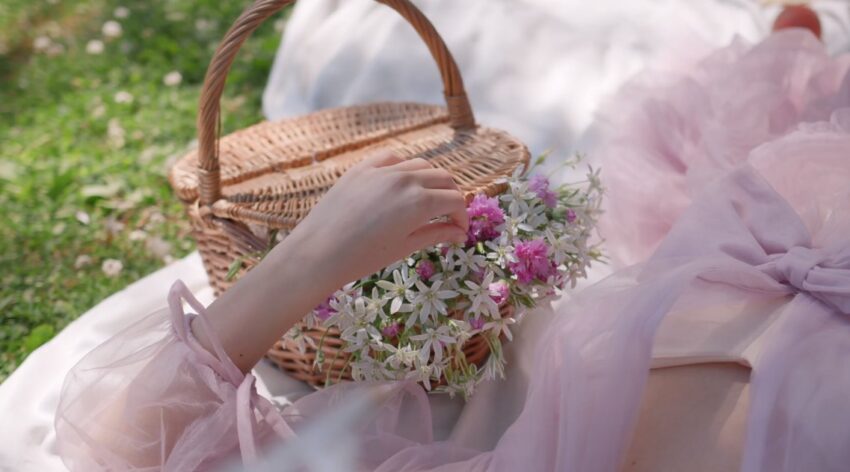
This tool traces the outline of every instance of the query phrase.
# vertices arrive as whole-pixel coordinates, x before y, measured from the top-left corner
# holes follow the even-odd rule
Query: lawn
[[[194,249],[182,209],[166,179],[168,165],[194,144],[196,106],[205,68],[219,39],[248,1],[191,0],[1,0],[0,5],[0,314],[0,383],[33,351],[82,313],[113,292]],[[245,45],[231,73],[223,105],[225,133],[260,120],[260,98],[283,27],[285,13],[265,23]]]

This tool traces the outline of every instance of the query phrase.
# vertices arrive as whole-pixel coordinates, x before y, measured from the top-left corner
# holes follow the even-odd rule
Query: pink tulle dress
[[[522,409],[491,450],[474,450],[449,441],[432,441],[431,414],[424,391],[411,383],[344,384],[311,394],[280,410],[255,392],[252,375],[243,375],[221,351],[206,352],[191,336],[180,299],[186,299],[202,321],[205,311],[178,282],[170,294],[170,310],[151,315],[94,350],[68,374],[56,419],[59,451],[70,470],[206,470],[236,456],[250,463],[275,443],[297,438],[313,417],[365,391],[380,399],[379,408],[357,425],[358,457],[351,470],[410,471],[620,471],[632,440],[651,367],[661,361],[668,365],[708,362],[734,362],[751,368],[745,443],[739,468],[747,472],[846,471],[850,462],[850,314],[850,78],[847,58],[829,58],[812,35],[793,31],[774,35],[752,48],[737,43],[707,59],[690,76],[656,87],[643,83],[623,104],[612,144],[622,147],[605,168],[611,183],[609,237],[628,258],[652,251],[650,259],[617,272],[561,306],[540,340]]]

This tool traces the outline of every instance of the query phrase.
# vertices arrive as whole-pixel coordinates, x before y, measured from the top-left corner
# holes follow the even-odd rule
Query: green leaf
[[[227,272],[226,276],[226,280],[230,281],[234,278],[242,267],[244,258],[240,256],[240,257],[233,261],[230,265]]]
[[[32,352],[40,346],[51,339],[55,333],[53,325],[41,324],[31,330],[30,332],[23,341],[23,346],[27,353]]]
[[[54,200],[61,196],[76,178],[76,169],[73,168],[54,176],[48,188],[48,196]]]

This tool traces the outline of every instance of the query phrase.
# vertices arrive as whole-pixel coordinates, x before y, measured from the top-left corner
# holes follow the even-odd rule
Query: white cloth
[[[413,0],[441,34],[457,62],[479,123],[507,130],[528,144],[534,154],[550,149],[562,157],[572,151],[592,151],[593,137],[588,131],[600,102],[636,73],[648,66],[674,66],[697,59],[710,50],[728,44],[737,34],[753,43],[767,34],[779,7],[763,8],[757,0],[596,0]],[[264,97],[264,113],[271,119],[293,116],[324,108],[376,101],[414,101],[442,104],[442,88],[438,71],[424,44],[405,20],[386,6],[367,0],[313,0],[298,2],[284,35]],[[825,41],[833,51],[848,48],[848,0],[821,0],[813,5],[822,17]]]
[[[594,2],[571,0],[431,0],[416,2],[441,31],[460,66],[479,121],[507,130],[526,141],[535,153],[552,147],[562,155],[571,150],[592,151],[593,132],[587,132],[600,101],[644,66],[670,61],[684,61],[708,48],[725,45],[736,33],[753,40],[765,34],[776,10],[759,10],[753,1],[687,0],[598,0]],[[288,25],[264,99],[265,111],[269,118],[297,115],[319,108],[376,100],[411,100],[438,103],[441,99],[439,78],[424,46],[391,10],[368,1],[310,0],[299,3]],[[0,432],[0,471],[64,471],[54,451],[53,415],[65,373],[89,350],[150,311],[164,306],[169,286],[179,277],[206,304],[213,297],[199,258],[195,253],[105,299],[32,354],[0,387],[0,418],[5,420]],[[510,347],[510,383],[485,385],[462,413],[453,435],[472,447],[492,444],[493,434],[513,419],[518,402],[511,400],[525,388],[523,374],[530,359],[529,339],[544,326],[545,315],[527,318]],[[307,389],[262,364],[257,368],[260,392],[282,403]],[[846,48],[846,44],[830,38],[847,37],[847,3],[826,1],[815,5],[839,16],[824,18],[825,37],[832,49]],[[441,397],[434,401],[444,432],[453,424],[461,405]],[[463,420],[482,416],[491,418],[492,423]],[[481,415],[494,409],[505,414]]]
[[[69,325],[55,337],[31,354],[25,361],[0,387],[0,416],[5,424],[0,429],[0,471],[59,471],[65,469],[54,450],[55,436],[53,425],[53,416],[59,400],[59,394],[66,372],[89,351],[113,335],[154,310],[166,307],[166,294],[176,278],[181,278],[203,303],[212,301],[212,291],[208,284],[199,256],[194,253],[112,295]]]

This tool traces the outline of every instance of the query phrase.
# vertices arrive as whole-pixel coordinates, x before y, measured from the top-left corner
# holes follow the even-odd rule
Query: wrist
[[[272,276],[278,278],[283,282],[296,286],[305,283],[309,284],[310,290],[321,294],[322,300],[337,290],[346,283],[345,274],[338,269],[336,252],[338,248],[328,244],[322,236],[314,232],[310,233],[299,226],[283,239],[267,258],[272,260],[265,262],[274,272]]]

